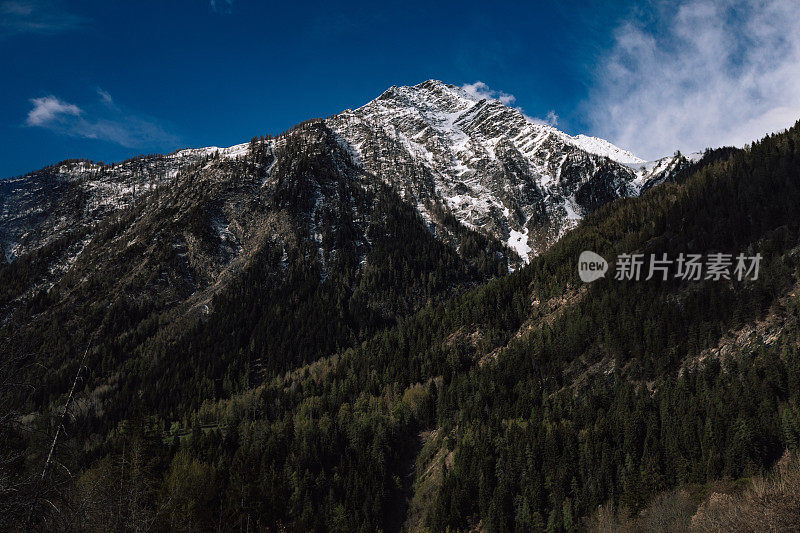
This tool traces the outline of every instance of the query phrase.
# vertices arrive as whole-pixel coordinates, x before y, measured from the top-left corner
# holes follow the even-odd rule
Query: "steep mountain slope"
[[[622,200],[600,209],[527,267],[418,314],[360,345],[267,382],[260,389],[198,409],[196,425],[235,429],[236,452],[229,452],[228,485],[260,502],[255,506],[229,500],[226,509],[237,524],[317,530],[399,529],[393,511],[409,494],[403,478],[414,476],[409,529],[510,531],[515,530],[575,531],[603,503],[612,503],[623,518],[637,513],[652,496],[675,485],[751,475],[771,465],[788,448],[795,451],[800,441],[800,362],[797,291],[800,242],[800,122],[787,132],[764,140],[703,167],[679,185],[656,186],[640,198]],[[763,254],[758,280],[599,281],[583,289],[575,268],[579,253],[588,248],[611,259],[620,253],[668,254],[717,252]],[[784,317],[781,334],[722,358],[704,356],[722,337],[774,314]],[[196,458],[209,464],[215,456],[206,452],[220,437],[198,435],[191,445]]]
[[[162,507],[151,519],[169,530],[190,523],[213,527],[367,530],[400,527],[420,430],[434,428],[448,450],[433,449],[454,471],[442,472],[423,520],[432,527],[470,527],[482,521],[504,530],[518,479],[498,490],[498,451],[474,447],[471,435],[512,442],[507,421],[542,411],[526,423],[538,431],[562,414],[560,403],[592,364],[598,364],[591,386],[619,367],[629,372],[611,382],[609,395],[627,378],[659,378],[686,353],[711,343],[721,327],[706,306],[700,331],[672,304],[676,291],[618,293],[604,285],[576,297],[574,263],[580,246],[606,252],[658,246],[673,240],[699,250],[756,242],[796,216],[794,182],[774,169],[795,163],[774,157],[763,164],[736,150],[693,162],[679,155],[649,165],[601,140],[570,136],[529,122],[518,112],[435,81],[393,89],[358,110],[304,123],[283,134],[224,149],[191,150],[108,165],[73,160],[0,184],[0,241],[10,263],[0,266],[0,349],[25,386],[1,391],[0,402],[14,407],[13,444],[27,450],[10,471],[36,472],[45,459],[34,427],[51,434],[70,384],[80,383],[70,431],[55,452],[71,471],[84,473],[73,495],[104,530],[104,507],[134,516]],[[564,525],[564,498],[569,497],[575,516],[620,492],[620,476],[576,498],[566,477],[524,496],[531,514],[549,512]],[[755,308],[709,289],[725,309],[749,319],[786,286],[786,273],[776,266],[775,286],[755,288]],[[689,175],[733,154],[760,180]],[[718,208],[732,203],[749,227],[730,229]],[[108,481],[125,478],[145,497],[132,503]],[[665,312],[670,331],[651,326],[638,333],[631,324],[658,320]],[[533,302],[578,302],[579,311],[545,309]],[[184,491],[178,481],[201,478],[219,484]],[[553,247],[552,243],[584,215],[589,220]],[[774,150],[791,154],[796,131]],[[113,503],[83,492],[97,484]],[[597,308],[609,301],[616,306],[605,321]],[[530,265],[505,275],[528,258],[527,247],[537,254]],[[577,436],[567,433],[563,450],[573,453]],[[153,463],[116,470],[152,454]],[[197,509],[220,509],[217,523]],[[488,461],[477,470],[469,462],[482,453]],[[774,438],[759,464],[767,463],[776,446]],[[605,204],[647,190],[645,197]],[[768,218],[768,208],[778,205],[780,216]],[[662,181],[688,182],[678,189]]]

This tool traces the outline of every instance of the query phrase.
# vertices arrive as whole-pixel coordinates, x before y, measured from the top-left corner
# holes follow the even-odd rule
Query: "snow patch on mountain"
[[[570,142],[576,146],[589,153],[606,157],[624,165],[640,165],[646,162],[629,151],[622,149],[603,139],[580,134],[573,137],[569,137]]]
[[[531,249],[528,243],[528,229],[524,227],[524,231],[510,230],[509,234],[509,238],[507,242],[508,246],[514,250],[523,260],[528,260]]]

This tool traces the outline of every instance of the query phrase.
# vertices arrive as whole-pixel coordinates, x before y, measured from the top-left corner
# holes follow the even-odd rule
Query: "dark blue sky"
[[[312,3],[187,0],[121,2],[33,0],[0,0],[0,70],[3,74],[0,104],[0,177],[16,175],[65,158],[78,157],[109,161],[146,153],[209,145],[226,146],[248,140],[252,135],[279,132],[306,118],[327,116],[349,107],[359,107],[391,85],[414,84],[433,77],[457,85],[482,81],[495,90],[511,94],[528,115],[542,117],[552,110],[559,116],[558,127],[570,133],[606,134],[587,110],[615,50],[619,56],[620,28],[633,27],[643,35],[656,38],[670,29],[657,27],[664,10],[649,4],[622,2],[382,2]]]

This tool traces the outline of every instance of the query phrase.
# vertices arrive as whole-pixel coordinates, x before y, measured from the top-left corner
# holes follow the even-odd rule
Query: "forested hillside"
[[[459,254],[432,237],[421,219],[385,186],[366,187],[364,198],[331,178],[331,197],[358,204],[374,218],[366,270],[356,275],[359,251],[347,220],[324,226],[333,245],[322,254],[301,244],[287,253],[275,242],[257,248],[241,268],[244,274],[202,302],[211,312],[169,307],[167,294],[156,311],[146,301],[110,294],[98,301],[96,288],[158,294],[158,279],[182,268],[167,254],[118,286],[113,270],[76,272],[63,285],[41,293],[4,325],[3,450],[3,513],[9,528],[72,528],[96,530],[417,530],[578,530],[604,504],[621,522],[647,508],[653,497],[678,486],[754,476],[766,470],[800,441],[800,309],[796,295],[800,266],[800,122],[788,131],[762,140],[743,150],[709,151],[688,176],[598,208],[546,252],[518,271],[477,284],[503,271],[502,248],[477,232],[470,237],[477,253]],[[611,259],[621,253],[760,253],[763,258],[758,280],[634,281],[603,279],[586,286],[577,277],[577,257],[586,249]],[[297,176],[307,176],[324,186],[326,169],[348,164],[319,124],[303,137],[334,159],[320,167],[299,148],[291,160],[310,166],[278,180],[271,202],[315,202]],[[144,236],[170,230],[159,221],[135,216],[150,204],[142,202],[107,222],[102,234],[111,242],[119,229],[136,219]],[[69,389],[77,374],[75,395],[47,472],[41,474]],[[34,258],[1,267],[0,278],[13,281],[37,264]],[[247,178],[219,186],[247,187],[270,162],[254,161]],[[217,238],[196,214],[198,247]],[[136,248],[116,246],[117,262],[136,256]],[[88,322],[98,325],[79,336],[63,334]],[[331,209],[331,218],[363,210]],[[286,271],[279,284],[269,274]]]

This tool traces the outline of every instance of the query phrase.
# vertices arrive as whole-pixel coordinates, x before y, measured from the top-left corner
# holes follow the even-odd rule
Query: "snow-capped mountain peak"
[[[462,88],[434,79],[412,86],[393,86],[374,100],[355,110],[348,110],[328,120],[328,124],[351,150],[362,166],[397,189],[418,208],[424,218],[435,222],[430,204],[441,204],[465,226],[501,239],[526,262],[530,254],[541,252],[589,211],[615,198],[637,194],[652,176],[648,171],[638,170],[646,161],[604,140],[584,135],[571,136],[551,126],[532,122],[519,109],[505,105],[497,99],[482,98]]]

